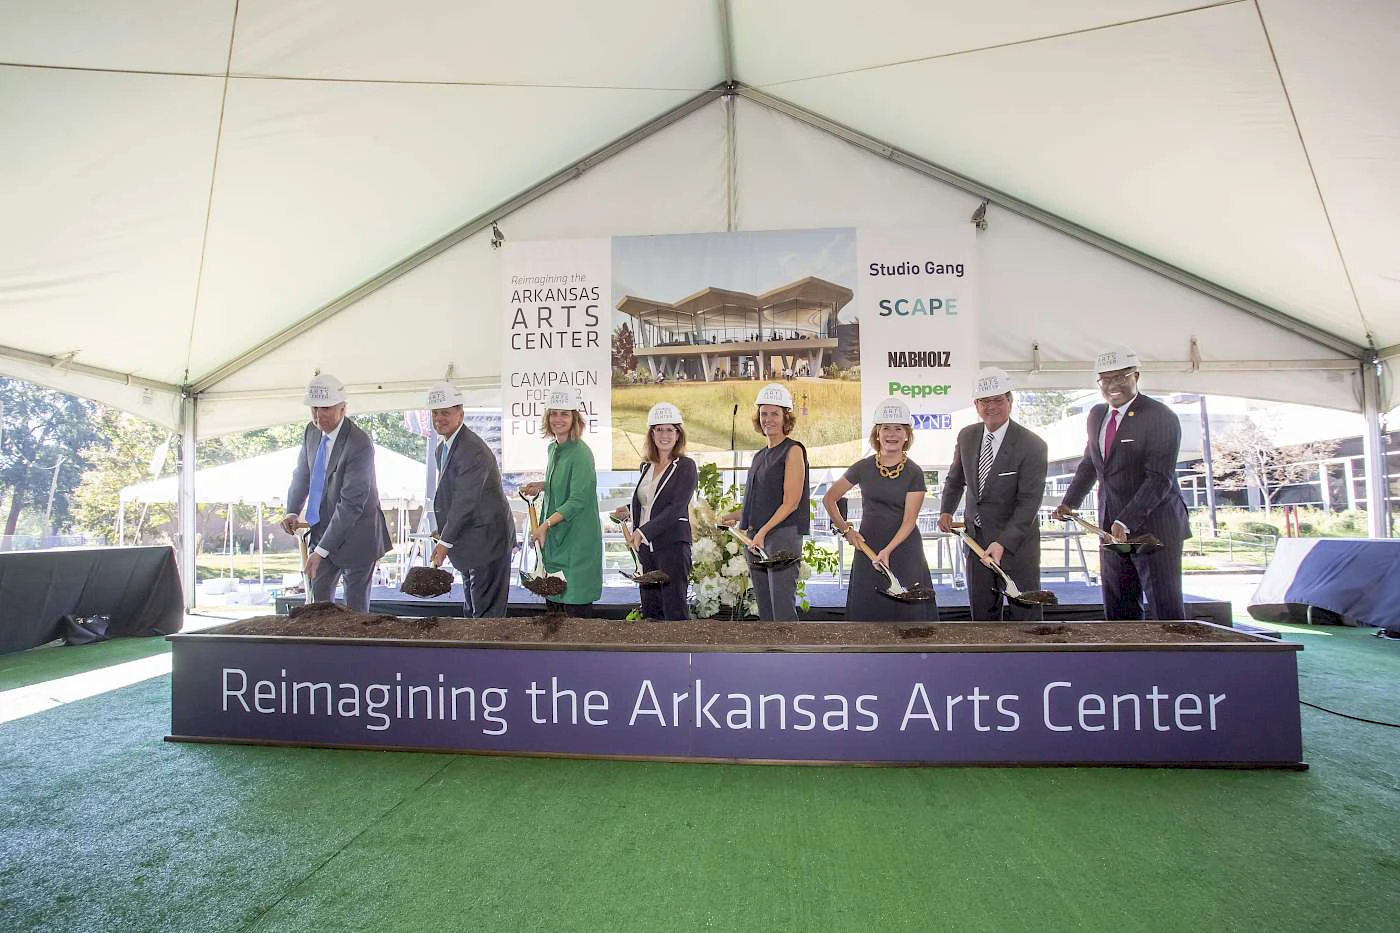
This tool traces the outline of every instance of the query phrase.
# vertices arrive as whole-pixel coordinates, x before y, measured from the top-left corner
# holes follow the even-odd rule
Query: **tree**
[[[406,428],[403,411],[390,411],[365,415],[353,414],[354,421],[371,436],[375,443],[381,446],[419,462],[423,461],[425,452],[424,437]]]
[[[123,487],[176,472],[176,457],[168,448],[177,442],[165,429],[129,414],[105,408],[100,411],[95,425],[100,437],[82,453],[89,465],[75,494],[73,514],[78,528],[105,535],[109,541],[117,542],[120,491]],[[133,543],[140,543],[144,530],[162,525],[173,529],[175,518],[174,506],[167,504],[139,503],[125,515],[124,538]],[[156,454],[164,447],[167,452],[163,463],[155,464],[156,474],[151,473]]]
[[[1266,513],[1270,512],[1276,495],[1284,486],[1317,479],[1318,463],[1332,456],[1338,445],[1333,441],[1321,441],[1283,447],[1277,446],[1265,430],[1250,417],[1244,422],[1212,439],[1214,480],[1218,489],[1238,490],[1256,486],[1262,491]],[[1196,464],[1197,472],[1205,473],[1205,464]]]
[[[1016,420],[1027,427],[1043,427],[1063,419],[1069,408],[1083,393],[1075,392],[1035,390],[1017,392],[1014,397]]]
[[[300,444],[306,424],[304,420],[296,423],[205,439],[199,442],[196,457],[196,465],[200,468],[238,461]]]
[[[615,372],[622,373],[629,373],[635,371],[636,367],[635,346],[635,338],[629,324],[625,322],[612,334],[612,367]]]
[[[3,439],[0,443],[0,499],[7,490],[11,498],[2,534],[14,535],[22,511],[28,508],[42,526],[42,532],[51,533],[68,525],[71,497],[87,464],[83,451],[100,438],[93,423],[97,408],[95,403],[19,380],[0,376],[0,397],[4,397],[3,418]]]

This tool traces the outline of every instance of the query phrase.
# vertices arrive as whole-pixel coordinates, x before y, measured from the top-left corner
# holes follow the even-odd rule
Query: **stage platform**
[[[463,616],[462,586],[456,584],[451,594],[429,599],[413,598],[389,587],[375,587],[371,594],[370,611],[408,617]],[[1103,619],[1104,610],[1099,585],[1074,582],[1049,582],[1042,585],[1055,592],[1060,601],[1058,606],[1045,607],[1044,619],[1055,621],[1078,621]],[[843,621],[847,587],[832,581],[808,581],[807,594],[812,609],[800,615],[804,621]],[[610,580],[594,610],[595,616],[620,619],[639,604],[635,585],[612,585]],[[1187,594],[1185,598],[1188,617],[1227,626],[1233,624],[1231,603]],[[967,591],[947,585],[935,585],[940,621],[968,621],[970,617]],[[509,597],[509,616],[528,616],[544,613],[543,599],[514,584]],[[277,614],[287,614],[291,608],[302,603],[301,597],[281,596],[276,601]]]

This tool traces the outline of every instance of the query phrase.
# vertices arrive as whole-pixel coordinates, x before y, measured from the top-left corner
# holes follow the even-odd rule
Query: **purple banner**
[[[672,758],[923,763],[1293,764],[1302,762],[1296,660],[1293,650],[1173,650],[880,653],[716,653],[537,650],[245,641],[195,636],[174,637],[172,737],[409,748]]]

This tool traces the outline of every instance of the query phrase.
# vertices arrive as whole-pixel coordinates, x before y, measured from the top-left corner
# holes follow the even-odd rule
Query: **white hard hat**
[[[546,404],[546,411],[581,411],[583,403],[581,392],[565,388],[556,388],[550,392]]]
[[[427,395],[426,406],[432,410],[450,408],[465,404],[465,399],[459,389],[447,382],[437,382],[430,387]]]
[[[772,405],[781,407],[789,410],[793,409],[793,399],[788,389],[780,384],[773,383],[763,387],[758,394],[755,401],[755,406]]]
[[[667,402],[660,402],[651,407],[648,414],[647,424],[648,428],[661,424],[681,425],[683,423],[681,413],[675,405]]]
[[[914,423],[912,414],[908,405],[900,399],[891,397],[886,399],[877,405],[874,411],[873,420],[874,425],[889,424],[899,424],[908,426],[912,428]]]
[[[304,404],[310,407],[328,407],[344,403],[347,398],[344,385],[335,377],[327,373],[319,373],[312,378],[307,387],[304,399]]]
[[[1131,349],[1121,346],[1101,353],[1096,357],[1095,368],[1096,374],[1102,374],[1106,372],[1139,367],[1140,363],[1139,356]]]
[[[1013,389],[1011,377],[1004,370],[993,367],[981,368],[977,373],[973,396],[977,400],[1004,395]]]

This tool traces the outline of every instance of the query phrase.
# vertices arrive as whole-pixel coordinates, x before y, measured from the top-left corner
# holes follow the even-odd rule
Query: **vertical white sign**
[[[563,389],[582,398],[585,423],[584,439],[593,452],[597,470],[611,470],[610,308],[611,284],[611,243],[610,239],[506,243],[502,257],[502,293],[506,323],[502,362],[502,420],[503,470],[514,472],[544,470],[549,437],[541,435],[540,425],[550,392]]]
[[[889,396],[904,400],[914,415],[916,440],[910,454],[925,468],[951,463],[957,430],[952,413],[968,407],[979,363],[978,350],[975,231],[972,225],[963,221],[948,228],[860,228],[857,234],[862,423],[864,436],[869,435],[874,407]]]

